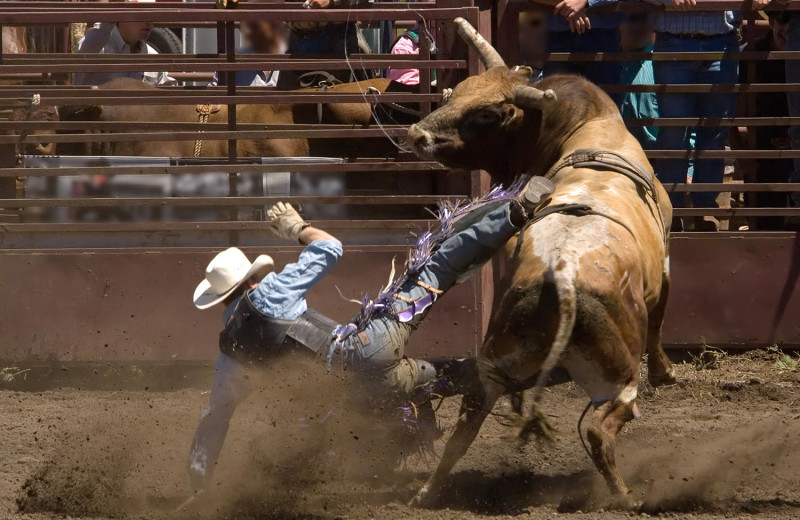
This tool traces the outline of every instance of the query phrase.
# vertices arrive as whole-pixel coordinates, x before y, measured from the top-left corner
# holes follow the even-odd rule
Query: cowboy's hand
[[[563,17],[569,21],[571,15],[572,16],[582,12],[588,7],[588,0],[563,0],[555,6],[555,14]]]
[[[753,0],[752,2],[752,6],[753,10],[761,10],[765,8],[770,4],[772,0]]]
[[[271,230],[278,236],[282,238],[297,241],[303,229],[309,226],[289,203],[279,202],[267,211]]]

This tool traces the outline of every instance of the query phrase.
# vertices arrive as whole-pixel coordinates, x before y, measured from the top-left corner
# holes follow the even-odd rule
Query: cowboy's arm
[[[294,319],[304,312],[307,307],[305,301],[307,291],[320,281],[335,266],[342,254],[342,248],[341,243],[335,240],[313,240],[303,251],[296,262],[288,264],[279,272],[269,273],[250,294],[251,301],[256,308],[263,313],[280,319]]]
[[[315,241],[328,241],[340,243],[340,241],[332,235],[325,231],[312,226],[308,226],[301,231],[298,240],[303,245],[309,245]]]

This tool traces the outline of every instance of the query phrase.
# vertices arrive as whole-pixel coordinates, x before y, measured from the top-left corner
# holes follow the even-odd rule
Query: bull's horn
[[[462,17],[458,17],[454,21],[458,28],[458,32],[462,39],[477,51],[481,60],[487,69],[500,66],[505,66],[505,62],[497,51],[492,47],[490,43],[483,38],[473,26]]]
[[[513,88],[512,95],[512,102],[516,105],[525,108],[535,108],[540,109],[549,104],[557,100],[556,93],[550,89],[543,91],[534,87],[525,85],[517,85]]]

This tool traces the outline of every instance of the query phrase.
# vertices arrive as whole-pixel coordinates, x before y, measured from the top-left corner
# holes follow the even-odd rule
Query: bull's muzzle
[[[432,134],[426,130],[420,128],[418,124],[412,124],[408,131],[408,144],[417,150],[428,148],[434,141]]]

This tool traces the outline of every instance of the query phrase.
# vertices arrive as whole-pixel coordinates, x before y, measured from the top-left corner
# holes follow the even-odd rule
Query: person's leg
[[[794,13],[791,18],[788,29],[787,42],[787,51],[800,51],[800,13]],[[785,70],[787,83],[800,83],[800,61],[789,59],[785,61]],[[800,92],[787,92],[787,98],[790,117],[800,117]],[[791,126],[789,130],[789,135],[793,150],[800,150],[800,126]],[[791,183],[796,183],[800,182],[800,157],[794,160],[794,170],[787,181]],[[790,194],[790,198],[793,206],[800,207],[800,192],[795,192]]]
[[[668,61],[660,60],[654,62],[654,75],[656,84],[687,84],[696,83],[693,62]],[[666,118],[693,117],[695,108],[695,94],[658,94],[659,117]],[[654,164],[657,177],[663,183],[686,183],[689,159],[658,159]],[[661,150],[688,150],[688,133],[687,127],[675,127],[669,126],[660,128],[655,148]],[[660,32],[655,45],[655,52],[672,52],[691,51],[693,41],[674,37]],[[669,194],[674,207],[685,207],[683,193]]]
[[[195,492],[204,490],[212,475],[225,439],[233,412],[238,404],[251,390],[245,378],[246,371],[245,367],[225,354],[220,354],[215,365],[215,374],[208,406],[203,412],[191,445],[188,467],[190,478],[190,484]]]
[[[705,119],[715,119],[733,117],[736,107],[736,95],[732,93],[713,93],[715,94],[697,95],[696,116]],[[726,61],[698,62],[699,67],[697,82],[718,85],[737,83],[738,77],[738,61]],[[727,142],[729,126],[701,126],[696,128],[696,150],[722,150]],[[724,159],[699,159],[694,164],[693,183],[722,183],[724,174]],[[704,41],[702,46],[704,51],[713,52],[723,51],[734,52],[739,48],[735,35],[732,34]],[[692,193],[693,207],[716,207],[717,192]]]

